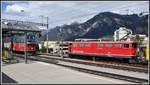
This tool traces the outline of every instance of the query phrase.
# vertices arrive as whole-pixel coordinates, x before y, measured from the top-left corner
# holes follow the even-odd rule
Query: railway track
[[[65,58],[63,59],[59,57],[56,55],[55,56],[49,55],[50,56],[42,55],[38,55],[38,57],[44,57],[49,59],[53,59],[60,60],[68,62],[76,63],[89,65],[101,67],[105,67],[110,68],[118,69],[131,71],[138,72],[148,73],[148,66],[147,65],[135,64],[120,63],[118,62],[109,62],[111,61],[107,62],[108,61],[104,62],[106,61],[99,61],[101,62],[97,61],[94,62],[90,60],[73,59],[69,58]],[[58,57],[55,57],[56,56]]]
[[[109,60],[105,60],[101,59],[103,60],[99,60],[97,61],[95,60],[96,63],[101,63],[102,62],[108,64],[122,65],[127,66],[139,67],[143,68],[147,68],[148,66],[148,64],[142,63],[129,63],[125,62],[127,63],[123,62],[122,62],[118,60],[118,61]],[[60,55],[52,54],[40,53],[37,55],[44,55],[53,56],[60,57]],[[94,60],[91,59],[83,59],[85,60],[83,61],[90,61],[90,62]],[[82,60],[82,59],[78,57],[74,57],[74,59]],[[65,55],[64,58],[69,58],[68,55]],[[122,59],[122,61],[123,61],[123,60]]]
[[[101,76],[109,77],[122,80],[128,81],[136,83],[148,83],[148,79],[145,79],[133,77],[122,75],[109,73],[107,72],[98,71],[89,69],[83,68],[72,66],[67,65],[59,63],[58,60],[59,59],[55,59],[44,57],[31,56],[27,59],[38,61],[47,62],[45,63],[50,63],[65,67],[79,71],[88,73]],[[22,55],[16,55],[14,56],[19,56],[20,58],[24,58],[24,56]]]
[[[62,58],[57,56],[57,55],[54,56],[50,55],[52,56],[48,55],[50,56],[46,55],[36,55],[36,58],[40,58],[39,59],[43,58],[57,60],[68,62],[81,64],[94,66],[98,67],[102,67],[111,68],[123,70],[131,71],[144,73],[148,73],[148,67],[147,67],[143,65],[135,64],[133,64],[129,65],[131,64],[127,64],[125,63],[126,64],[118,63],[117,64],[113,62],[114,63],[110,62],[112,63],[104,62],[99,62],[87,60],[76,59],[66,58],[62,59]]]

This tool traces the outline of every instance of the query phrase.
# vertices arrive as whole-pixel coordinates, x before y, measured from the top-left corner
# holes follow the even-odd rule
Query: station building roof
[[[26,32],[24,31],[36,32],[40,32],[40,30],[37,26],[37,23],[26,22],[22,21],[10,20],[2,19],[1,23],[2,27],[2,31],[22,31]]]
[[[24,21],[10,20],[6,19],[2,19],[1,21],[2,35],[5,36],[11,36],[11,34],[15,35],[24,34],[26,32],[41,32],[39,27],[37,26],[40,25],[41,25],[41,23],[37,23]]]

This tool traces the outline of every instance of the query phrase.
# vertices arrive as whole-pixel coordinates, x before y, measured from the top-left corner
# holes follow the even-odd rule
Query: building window
[[[129,44],[124,44],[124,48],[129,48]]]
[[[117,48],[121,48],[121,44],[114,44],[114,47]]]
[[[98,44],[98,48],[102,48],[103,46],[103,44]]]
[[[90,47],[90,45],[91,44],[87,43],[86,42],[85,47]]]
[[[106,48],[111,48],[112,46],[112,44],[106,44]]]
[[[80,42],[79,47],[83,47],[83,44],[81,43]]]
[[[63,50],[68,50],[68,48],[63,48]]]

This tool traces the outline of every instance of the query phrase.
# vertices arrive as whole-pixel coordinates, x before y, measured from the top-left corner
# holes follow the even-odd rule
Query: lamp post
[[[47,17],[46,16],[47,20],[47,54],[48,52],[48,26],[49,28],[48,22],[49,18]]]
[[[10,49],[8,49],[8,53],[11,54],[7,57],[11,58],[15,58],[12,56],[13,50],[13,33],[12,35],[13,25],[10,23],[6,24],[8,25],[8,28],[12,29],[10,32],[10,37],[11,35],[10,39],[11,37],[11,43],[10,41],[11,45],[10,43]]]
[[[27,56],[28,58],[27,51],[28,53],[27,48],[27,32],[25,32],[25,62],[27,65]]]
[[[25,57],[25,62],[27,65],[28,59],[27,61],[28,55],[27,42],[28,42],[27,37],[27,31],[23,33],[26,35],[24,36],[25,40],[24,41],[25,45],[24,49]],[[22,10],[19,11],[22,13],[26,12],[22,9]],[[23,22],[22,21],[22,23],[23,23]]]

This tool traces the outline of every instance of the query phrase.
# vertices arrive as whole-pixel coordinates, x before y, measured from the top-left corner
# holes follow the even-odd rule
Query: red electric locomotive
[[[96,56],[108,57],[123,58],[133,59],[137,59],[137,43],[131,41],[129,42],[123,42],[107,41],[97,41],[91,40],[89,41],[83,41],[69,42],[68,47],[69,54],[70,56],[73,55],[81,55]]]
[[[25,37],[23,36],[15,36],[13,40],[13,46],[12,44],[13,52],[21,53],[25,53],[23,52],[27,51],[29,55],[34,55],[36,53],[38,46],[38,44],[36,42],[36,37],[35,39],[36,35],[34,34],[30,34],[32,33],[28,34],[27,35],[27,45],[25,42]]]

